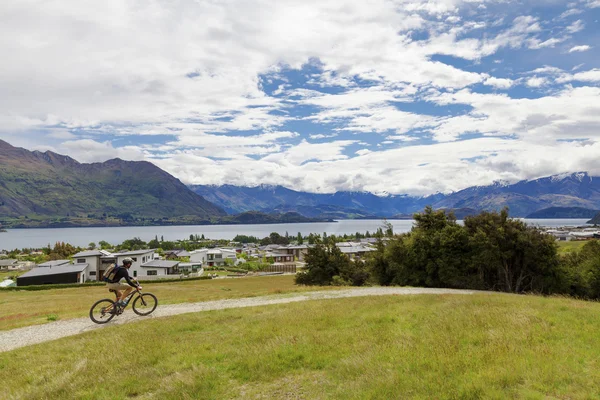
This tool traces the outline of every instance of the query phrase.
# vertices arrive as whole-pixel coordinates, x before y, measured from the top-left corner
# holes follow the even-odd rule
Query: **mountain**
[[[72,158],[49,151],[43,153],[14,147],[0,139],[0,219],[19,218],[23,220],[51,219],[55,222],[66,222],[73,219],[92,219],[101,224],[108,219],[117,219],[121,221],[176,219],[204,220],[208,221],[226,215],[223,210],[193,192],[177,179],[149,162],[137,162],[114,159],[102,163],[82,164]]]
[[[277,214],[267,214],[255,211],[249,211],[238,214],[224,217],[220,219],[220,223],[225,224],[266,224],[291,223],[325,222],[326,220],[322,218],[310,218],[294,212],[289,212]]]
[[[430,204],[435,209],[445,209],[454,210],[458,218],[484,211],[498,211],[508,206],[512,217],[525,217],[537,211],[553,207],[575,207],[593,210],[600,210],[600,178],[595,178],[584,172],[570,174],[564,174],[532,180],[525,180],[512,184],[504,182],[496,182],[492,185],[470,187],[460,191],[448,194],[437,194],[426,197],[414,197],[406,195],[393,195],[379,196],[366,192],[339,192],[332,194],[320,194],[295,191],[281,186],[240,187],[231,185],[215,186],[196,185],[191,187],[195,192],[231,213],[258,210],[265,212],[294,211],[306,216],[332,218],[406,218]]]
[[[526,218],[533,219],[549,219],[572,218],[581,219],[586,218],[588,219],[593,217],[600,212],[599,210],[588,209],[579,207],[552,207],[540,210],[526,216]]]
[[[259,210],[265,212],[295,211],[311,217],[322,216],[326,218],[353,218],[374,217],[379,218],[401,213],[412,213],[422,210],[424,206],[443,197],[443,195],[435,195],[427,198],[398,195],[379,196],[366,192],[339,192],[332,194],[321,194],[295,191],[281,186],[262,185],[255,187],[245,187],[229,185],[216,186],[212,185],[194,185],[189,187],[195,192],[230,213],[236,213],[254,210]]]
[[[600,209],[600,178],[595,178],[584,172],[557,175],[533,180],[524,180],[511,185],[498,182],[489,186],[471,187],[458,192],[447,195],[444,199],[433,204],[434,208],[470,208],[478,210],[498,210],[506,206],[510,208],[510,215],[517,217],[523,217],[542,209],[553,207],[577,207],[591,209]]]
[[[354,209],[331,205],[302,206],[281,205],[272,209],[272,212],[279,213],[294,212],[307,217],[323,219],[375,219],[379,218],[378,216],[360,209]]]

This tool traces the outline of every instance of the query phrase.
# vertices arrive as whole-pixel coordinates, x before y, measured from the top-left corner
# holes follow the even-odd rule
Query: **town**
[[[303,240],[296,240],[289,244],[278,244],[242,243],[231,241],[220,247],[206,247],[193,250],[178,249],[166,250],[158,248],[147,248],[131,250],[86,249],[75,253],[65,258],[36,263],[27,259],[43,256],[45,249],[36,249],[28,253],[20,253],[11,259],[7,251],[0,251],[0,272],[4,272],[7,278],[0,283],[0,287],[5,287],[56,284],[82,284],[92,282],[102,282],[105,270],[112,264],[121,265],[124,258],[128,257],[134,259],[130,272],[133,277],[141,281],[194,278],[203,276],[207,278],[218,278],[295,273],[306,267],[305,259],[308,249],[315,244],[297,243]],[[340,250],[352,260],[362,260],[366,254],[375,250],[374,244],[378,239],[373,237],[362,237],[353,241],[341,241],[336,243]],[[275,233],[272,237],[281,237]]]

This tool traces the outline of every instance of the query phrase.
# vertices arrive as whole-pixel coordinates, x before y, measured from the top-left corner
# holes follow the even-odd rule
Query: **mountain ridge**
[[[561,174],[534,179],[522,180],[512,184],[505,181],[497,181],[487,186],[472,186],[459,191],[447,194],[438,193],[427,196],[412,196],[400,194],[388,194],[380,196],[367,192],[339,192],[326,194],[301,192],[281,186],[270,186],[267,192],[262,185],[251,187],[228,185],[191,185],[192,190],[231,213],[256,209],[266,212],[279,209],[299,212],[304,215],[318,216],[319,207],[328,206],[329,216],[335,213],[352,217],[352,214],[363,214],[378,217],[390,217],[408,215],[422,210],[425,206],[430,205],[436,209],[448,209],[476,211],[498,211],[505,207],[509,208],[512,216],[523,217],[540,210],[552,207],[578,207],[588,209],[600,209],[600,180],[582,171],[566,174]],[[338,207],[337,211],[330,207]]]
[[[0,215],[4,218],[87,218],[101,220],[112,217],[128,220],[139,218],[153,218],[157,219],[186,216],[200,220],[208,220],[226,215],[224,211],[188,189],[181,181],[147,161],[126,161],[119,159],[114,159],[101,163],[83,164],[72,158],[49,151],[45,152],[31,151],[13,146],[0,139]]]

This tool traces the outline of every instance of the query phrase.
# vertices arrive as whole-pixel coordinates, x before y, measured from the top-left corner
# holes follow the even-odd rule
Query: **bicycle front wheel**
[[[98,324],[103,324],[108,322],[115,316],[115,312],[116,308],[115,302],[109,299],[103,299],[98,301],[91,307],[89,315],[92,321]]]
[[[132,307],[134,312],[139,315],[145,316],[151,314],[156,308],[158,304],[158,300],[153,294],[147,293],[143,293],[136,298],[133,303]]]

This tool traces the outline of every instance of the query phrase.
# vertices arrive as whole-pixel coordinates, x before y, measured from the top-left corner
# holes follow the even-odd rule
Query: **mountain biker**
[[[122,260],[123,265],[117,268],[113,281],[107,283],[107,288],[110,290],[116,290],[118,299],[117,303],[121,306],[125,306],[125,298],[134,290],[140,290],[143,288],[137,282],[133,281],[129,275],[128,270],[131,266],[133,261],[131,258],[127,257]],[[126,279],[127,285],[119,282],[122,279]]]

